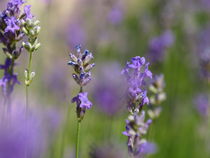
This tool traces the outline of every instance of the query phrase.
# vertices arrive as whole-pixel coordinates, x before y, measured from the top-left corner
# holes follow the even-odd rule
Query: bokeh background
[[[126,136],[121,134],[125,129],[125,120],[127,116],[123,82],[120,73],[126,62],[133,56],[145,56],[150,63],[150,68],[154,74],[164,74],[165,78],[167,99],[162,105],[163,109],[159,118],[152,125],[147,139],[157,144],[157,153],[147,156],[153,158],[210,158],[210,135],[208,117],[198,110],[196,99],[198,95],[208,95],[210,91],[209,84],[209,64],[202,64],[205,62],[210,63],[210,0],[204,0],[115,0],[28,0],[28,4],[32,4],[32,12],[40,21],[42,30],[39,37],[42,45],[33,58],[33,70],[36,71],[36,76],[30,88],[30,106],[37,107],[41,109],[53,108],[58,113],[60,124],[51,140],[51,144],[45,152],[44,157],[49,158],[73,158],[74,154],[76,138],[76,122],[75,105],[71,103],[71,98],[77,94],[79,88],[71,77],[72,69],[67,64],[69,58],[68,54],[75,51],[75,45],[80,44],[94,54],[96,66],[93,71],[93,80],[85,89],[91,96],[90,100],[94,103],[93,108],[87,112],[82,123],[81,140],[81,158],[87,158],[98,154],[98,158],[122,158],[127,157]],[[16,87],[13,96],[19,103],[24,103],[24,69],[27,64],[28,55],[25,51],[18,62],[17,70],[21,84]],[[4,9],[7,1],[0,0],[0,9]],[[208,113],[209,102],[207,107],[204,111]],[[0,61],[5,60],[0,55]],[[102,157],[107,153],[111,155]],[[66,120],[67,115],[71,116]]]

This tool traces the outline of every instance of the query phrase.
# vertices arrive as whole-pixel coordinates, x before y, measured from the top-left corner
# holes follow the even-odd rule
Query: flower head
[[[89,101],[87,95],[89,94],[86,92],[82,92],[84,93],[79,93],[77,96],[72,99],[72,102],[76,102],[78,107],[82,108],[83,109],[90,109],[92,107],[92,103]]]
[[[70,62],[69,60],[68,65],[72,66],[74,69],[75,73],[72,74],[73,77],[77,84],[81,86],[82,87],[88,84],[91,80],[91,74],[90,70],[96,65],[94,63],[90,63],[90,62],[93,58],[93,57],[92,53],[87,50],[84,50],[84,52],[81,51],[81,46],[79,45],[75,47],[77,52],[76,55],[72,54],[70,54]]]
[[[155,37],[150,41],[149,46],[149,50],[148,54],[151,61],[154,62],[158,62],[162,61],[165,55],[165,52],[167,48],[171,47],[171,46],[174,42],[174,37],[172,32],[168,30],[166,31],[161,35],[157,37]]]

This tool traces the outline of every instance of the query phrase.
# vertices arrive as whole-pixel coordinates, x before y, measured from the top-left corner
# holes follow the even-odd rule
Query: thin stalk
[[[76,145],[76,158],[79,158],[79,143],[80,135],[81,121],[78,121],[77,124],[77,132]]]
[[[27,112],[29,105],[29,92],[28,88],[29,90],[29,85],[26,85],[26,92],[25,90],[26,94],[26,112]],[[31,70],[32,58],[32,52],[29,52],[29,57],[28,70],[28,76],[27,80],[29,80],[29,76],[31,72],[30,68]]]
[[[77,125],[77,131],[76,144],[76,158],[79,158],[79,151],[80,137],[80,132],[81,124],[81,120],[78,120]],[[80,89],[80,93],[84,92],[83,91],[83,87],[81,85]]]

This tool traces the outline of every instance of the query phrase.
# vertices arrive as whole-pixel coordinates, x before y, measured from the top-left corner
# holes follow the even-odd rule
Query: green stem
[[[30,68],[31,70],[32,58],[32,52],[29,52],[29,57],[28,70],[28,76],[27,80],[29,80],[29,77],[31,72]],[[26,85],[26,112],[27,112],[29,105],[29,97],[27,96],[29,96],[28,92],[29,93],[28,91],[29,85]]]
[[[76,145],[76,158],[79,158],[79,143],[80,135],[81,121],[78,121],[77,126],[77,132]]]

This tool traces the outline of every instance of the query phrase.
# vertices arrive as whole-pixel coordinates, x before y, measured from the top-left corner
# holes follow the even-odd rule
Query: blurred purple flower
[[[95,87],[93,93],[94,99],[98,108],[100,109],[100,111],[108,115],[109,116],[114,116],[122,110],[124,104],[124,100],[125,100],[123,96],[125,91],[124,84],[120,71],[121,68],[118,63],[107,63],[98,68],[98,72],[96,74],[98,79],[95,84]],[[111,75],[110,73],[111,71]]]
[[[11,59],[7,58],[5,61],[5,64],[4,65],[0,65],[0,69],[4,70],[4,75],[1,79],[0,77],[0,86],[2,87],[2,91],[5,97],[7,97],[11,94],[13,90],[15,85],[17,84],[21,84],[20,83],[17,78],[17,74],[13,73],[14,72],[10,73],[9,74],[9,69],[12,63]]]
[[[34,158],[39,157],[44,150],[45,148],[45,141],[44,133],[43,129],[41,125],[41,120],[35,115],[31,113],[26,118],[26,114],[24,109],[23,111],[20,106],[17,111],[13,108],[11,112],[4,118],[4,123],[1,123],[0,128],[0,157],[3,158],[23,158],[27,156],[27,157]]]
[[[140,145],[139,152],[143,154],[143,155],[148,154],[152,154],[156,152],[157,150],[157,148],[155,144],[154,143],[146,142],[144,143],[143,143]]]
[[[165,53],[167,48],[171,47],[174,42],[174,36],[172,32],[173,31],[168,30],[166,31],[162,34],[159,36],[153,38],[149,43],[149,50],[148,54],[149,58],[151,61],[152,62],[160,62],[164,59]]]
[[[26,5],[24,8],[24,12],[26,15],[26,19],[32,19],[33,17],[33,15],[31,13],[31,5]]]
[[[75,22],[69,25],[68,34],[67,33],[68,37],[68,44],[71,46],[69,47],[73,47],[79,43],[83,45],[86,43],[86,33],[84,29],[82,24],[78,22],[74,21]]]
[[[208,95],[204,94],[200,94],[196,97],[195,101],[196,107],[201,116],[202,116],[206,117],[209,113],[210,104],[209,102]]]
[[[11,31],[12,33],[16,33],[14,32],[20,29],[20,28],[17,24],[17,19],[14,17],[10,17],[12,18],[7,18],[6,21],[7,27],[5,28],[5,32],[7,32]]]
[[[123,12],[122,8],[118,5],[114,6],[108,14],[107,19],[108,17],[109,22],[113,24],[114,25],[120,24],[122,22],[123,18]]]

